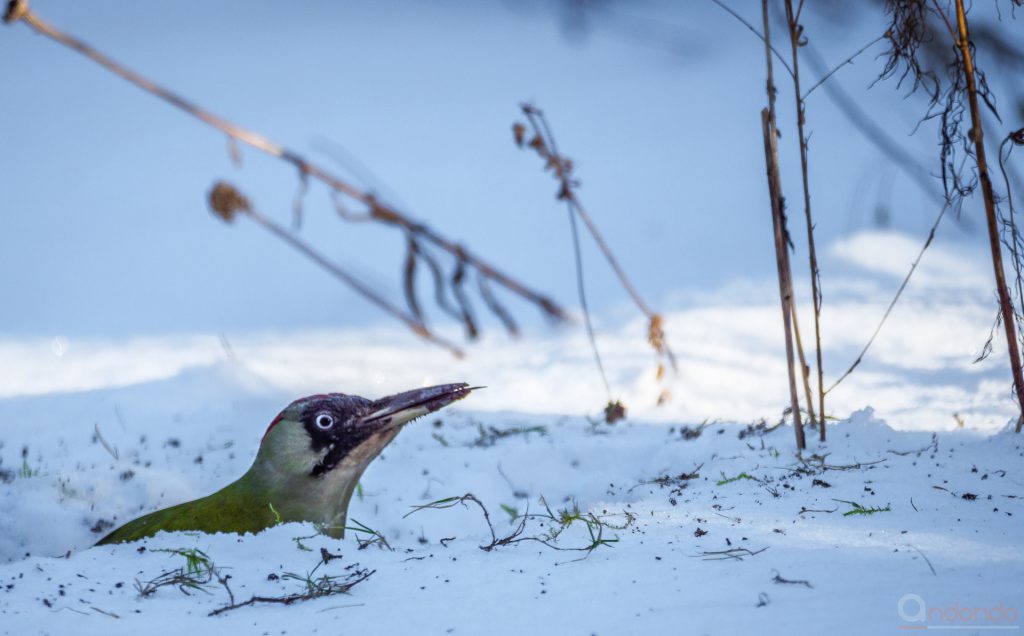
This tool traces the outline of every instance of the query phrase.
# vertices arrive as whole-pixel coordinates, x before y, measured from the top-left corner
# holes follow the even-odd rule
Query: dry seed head
[[[225,222],[232,222],[237,212],[250,210],[250,203],[235,187],[228,183],[221,181],[215,184],[209,195],[209,204],[212,211]]]
[[[607,404],[604,410],[604,414],[606,423],[611,424],[623,419],[626,417],[626,409],[622,402],[618,400]]]
[[[648,335],[648,340],[651,345],[658,353],[662,353],[665,349],[665,337],[663,329],[663,317],[659,314],[653,314],[650,319]]]
[[[12,24],[20,20],[28,11],[28,4],[27,0],[11,0],[8,4],[3,18],[5,23]]]

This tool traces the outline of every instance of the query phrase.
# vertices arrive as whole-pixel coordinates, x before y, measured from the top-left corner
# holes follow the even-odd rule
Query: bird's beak
[[[361,419],[361,423],[374,425],[383,429],[400,426],[412,420],[440,409],[467,396],[470,392],[479,387],[470,387],[466,382],[428,387],[404,392],[380,399],[374,402],[370,413]]]

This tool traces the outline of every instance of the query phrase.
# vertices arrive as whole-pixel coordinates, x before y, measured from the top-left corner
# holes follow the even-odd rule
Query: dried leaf
[[[463,288],[464,279],[466,274],[466,262],[464,258],[458,258],[451,280],[451,287],[461,312],[461,319],[466,329],[467,337],[472,340],[477,338],[479,333],[474,320],[469,302]]]
[[[407,252],[405,262],[403,268],[403,283],[405,299],[410,311],[419,321],[423,320],[422,313],[416,296],[415,283],[415,276],[419,250],[417,243],[410,233],[407,242]]]
[[[524,124],[517,122],[512,126],[513,130],[514,138],[516,145],[521,148],[524,142],[526,129]]]
[[[500,304],[491,289],[485,276],[478,271],[477,275],[479,292],[481,296],[488,308],[502,323],[510,336],[515,337],[519,334],[517,325],[510,313]]]
[[[432,279],[434,287],[435,301],[442,310],[454,319],[461,321],[462,317],[461,312],[451,304],[445,292],[446,288],[446,284],[442,270],[436,259],[421,244],[418,248],[417,256],[421,261],[425,262],[432,275]]]

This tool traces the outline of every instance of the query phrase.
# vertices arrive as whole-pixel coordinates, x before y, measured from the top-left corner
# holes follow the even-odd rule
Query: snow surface
[[[486,391],[409,426],[367,471],[349,517],[381,532],[394,549],[359,548],[354,532],[341,541],[316,536],[311,525],[284,524],[254,536],[166,534],[135,544],[89,548],[113,522],[207,493],[233,480],[248,467],[265,424],[292,397],[234,360],[186,370],[168,379],[98,390],[6,398],[0,402],[4,480],[0,487],[0,629],[4,634],[216,633],[519,633],[582,634],[675,633],[881,633],[905,624],[896,606],[906,594],[917,594],[928,607],[1023,607],[1024,550],[1020,547],[1023,441],[1013,433],[894,431],[866,409],[830,427],[828,444],[811,443],[805,458],[813,468],[818,453],[829,467],[861,464],[859,469],[800,472],[789,425],[766,433],[741,424],[710,423],[689,440],[680,426],[632,421],[611,426],[576,417],[473,410]],[[134,586],[184,564],[184,559],[158,549],[201,548],[227,574],[236,600],[301,592],[302,584],[282,575],[307,572],[317,564],[321,546],[343,557],[322,566],[321,573],[343,575],[354,563],[375,573],[346,594],[290,605],[255,605],[209,618],[208,613],[229,603],[227,592],[217,584],[188,596],[169,586],[141,599]],[[588,555],[523,542],[482,552],[491,535],[476,506],[410,512],[415,505],[471,492],[487,506],[499,537],[515,529],[502,505],[519,512],[542,513],[541,496],[555,511],[575,505],[623,528],[604,531],[617,541]],[[588,532],[576,522],[554,544],[568,549],[588,545]],[[741,559],[706,560],[700,555],[735,548],[757,552]],[[551,528],[531,517],[522,536],[542,536]],[[889,511],[843,516],[852,507],[839,499]],[[489,428],[520,431],[503,437],[487,436]],[[773,582],[776,577],[810,584]]]

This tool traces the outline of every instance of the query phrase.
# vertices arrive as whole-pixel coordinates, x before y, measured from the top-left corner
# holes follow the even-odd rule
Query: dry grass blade
[[[488,512],[483,503],[471,493],[458,497],[450,497],[438,500],[425,504],[414,506],[411,511],[403,515],[403,519],[417,512],[428,509],[444,509],[453,507],[457,505],[467,506],[466,502],[474,502],[481,509],[490,532],[492,539],[491,543],[487,546],[480,546],[482,550],[488,551],[494,547],[498,540]]]
[[[618,538],[606,538],[604,534],[606,530],[623,530],[631,526],[636,520],[634,513],[624,512],[625,522],[621,524],[614,524],[607,521],[608,514],[603,518],[593,513],[582,513],[575,504],[571,509],[562,509],[557,512],[553,511],[541,496],[541,503],[545,512],[538,514],[531,514],[528,509],[521,517],[511,512],[514,521],[518,519],[518,523],[510,534],[498,538],[488,512],[483,503],[471,493],[458,497],[449,497],[413,507],[403,518],[420,511],[428,509],[446,509],[459,505],[466,506],[468,502],[476,503],[483,514],[491,535],[491,540],[488,544],[479,546],[481,550],[489,552],[496,548],[529,541],[535,542],[557,551],[585,552],[584,556],[577,560],[586,559],[593,551],[602,546],[610,547],[618,542]],[[561,534],[576,523],[586,526],[590,541],[585,545],[578,547],[565,547],[555,543]],[[530,519],[538,519],[550,528],[540,536],[522,536]]]

